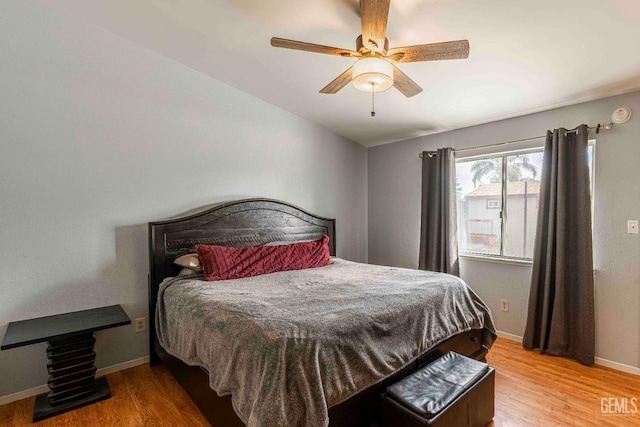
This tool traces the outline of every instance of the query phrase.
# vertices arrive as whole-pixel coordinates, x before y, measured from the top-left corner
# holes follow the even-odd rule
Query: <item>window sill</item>
[[[514,259],[502,257],[494,257],[490,256],[476,255],[465,254],[463,255],[459,255],[460,258],[465,259],[476,261],[496,263],[503,264],[515,265],[528,266],[532,266],[532,261],[530,260]]]

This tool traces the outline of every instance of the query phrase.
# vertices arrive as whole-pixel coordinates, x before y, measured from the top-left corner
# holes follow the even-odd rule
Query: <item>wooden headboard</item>
[[[299,241],[320,239],[324,234],[328,235],[331,255],[336,255],[336,243],[335,220],[314,215],[288,203],[276,200],[258,198],[240,200],[217,205],[195,214],[163,221],[149,223],[149,326],[152,362],[154,361],[155,323],[155,309],[159,285],[165,277],[176,276],[181,269],[172,262],[183,254],[195,252],[195,246],[201,244],[210,244],[240,247],[255,246],[277,241]]]

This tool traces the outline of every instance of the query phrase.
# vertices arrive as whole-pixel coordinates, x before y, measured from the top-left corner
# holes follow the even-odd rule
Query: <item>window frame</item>
[[[506,242],[506,234],[508,219],[508,208],[507,199],[508,195],[506,190],[507,182],[507,163],[506,158],[513,155],[518,155],[532,153],[544,152],[544,140],[541,145],[531,146],[526,148],[510,150],[490,152],[486,152],[482,154],[466,156],[455,160],[456,164],[466,162],[496,158],[501,158],[501,183],[502,195],[500,203],[501,230],[500,249],[500,254],[491,254],[479,252],[467,251],[463,252],[459,250],[459,257],[492,262],[522,265],[531,265],[533,262],[533,258],[510,256],[504,254]],[[590,167],[592,226],[594,222],[593,218],[595,201],[595,174],[596,152],[596,139],[588,139],[588,146],[592,148],[592,155]],[[537,203],[536,210],[539,207]]]

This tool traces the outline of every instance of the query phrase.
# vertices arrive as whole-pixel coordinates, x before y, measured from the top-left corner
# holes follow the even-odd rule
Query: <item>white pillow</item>
[[[181,256],[174,260],[174,263],[181,267],[186,268],[192,270],[196,272],[201,272],[202,268],[197,253],[191,253],[187,254]]]

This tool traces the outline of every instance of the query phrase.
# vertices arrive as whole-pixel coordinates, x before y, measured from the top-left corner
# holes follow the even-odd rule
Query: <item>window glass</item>
[[[458,219],[458,234],[459,252],[463,255],[483,255],[532,260],[534,247],[544,153],[541,149],[469,159],[456,160],[456,184]],[[593,140],[588,149],[588,161],[590,178],[593,194],[593,171],[594,147]],[[503,183],[503,175],[507,179]]]
[[[506,156],[507,170],[507,205],[505,222],[506,226],[504,255],[509,257],[526,258],[532,259],[536,229],[538,202],[540,190],[540,176],[542,171],[543,157],[542,152]]]
[[[500,207],[502,203],[502,157],[495,157],[469,161],[460,161],[456,164],[458,227],[458,237],[460,252],[493,255],[501,255],[501,243],[502,223]]]

